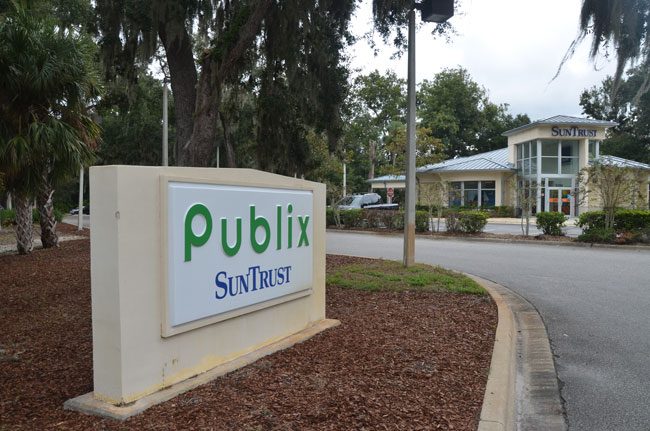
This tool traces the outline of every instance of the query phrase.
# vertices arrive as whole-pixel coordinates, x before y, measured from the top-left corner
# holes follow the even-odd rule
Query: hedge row
[[[604,211],[593,211],[584,213],[579,216],[577,225],[583,229],[583,234],[578,237],[578,240],[586,242],[623,243],[646,242],[650,242],[650,210],[632,210],[620,209],[615,212],[614,219],[614,227],[610,229],[605,228],[605,215]]]
[[[483,231],[488,219],[488,215],[485,211],[471,210],[473,211],[448,212],[446,218],[446,223],[447,231],[453,233],[457,232],[468,233],[479,233]]]
[[[15,224],[15,210],[3,209],[0,212],[0,224],[3,226],[9,226]],[[40,223],[40,213],[36,208],[32,208],[32,219],[33,223]],[[55,220],[58,222],[61,222],[64,216],[63,212],[55,208],[54,211]]]
[[[480,211],[484,213],[489,217],[503,217],[501,218],[513,217],[515,213],[514,207],[508,206],[497,206],[493,207],[483,207],[479,209],[475,207],[444,207],[442,213],[444,218],[449,213],[455,213],[473,211]],[[417,205],[415,209],[422,211],[429,211],[429,207],[424,205]],[[433,212],[435,216],[437,208],[433,208]]]
[[[340,226],[346,228],[374,228],[403,229],[404,225],[404,211],[400,210],[389,210],[355,209],[338,211],[339,221],[336,220],[336,211],[328,208],[326,211],[326,222],[328,226]],[[429,227],[428,218],[428,213],[424,211],[416,211],[416,216],[415,227],[417,232],[423,232],[427,231]]]
[[[350,229],[355,228],[370,228],[403,229],[404,225],[404,211],[400,210],[376,210],[356,209],[339,211],[337,220],[337,212],[332,209],[326,209],[326,221],[328,226],[338,226]],[[487,223],[488,216],[484,211],[475,211],[452,212],[448,212],[446,218],[447,230],[451,232],[478,233],[482,231]],[[427,211],[416,211],[415,218],[415,226],[416,232],[425,232],[430,230],[430,226],[429,215]]]

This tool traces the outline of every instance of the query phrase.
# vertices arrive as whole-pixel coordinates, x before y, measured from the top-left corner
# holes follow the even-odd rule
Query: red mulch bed
[[[343,324],[294,347],[267,357],[123,422],[97,418],[62,410],[64,400],[92,391],[92,354],[89,275],[89,241],[80,240],[62,243],[58,250],[39,250],[26,257],[10,255],[0,257],[0,430],[84,429],[131,430],[151,429],[162,430],[353,430],[476,429],[485,386],[497,320],[495,306],[487,297],[442,293],[374,293],[328,288],[327,297],[328,317],[340,319]],[[328,255],[328,267],[359,260]]]

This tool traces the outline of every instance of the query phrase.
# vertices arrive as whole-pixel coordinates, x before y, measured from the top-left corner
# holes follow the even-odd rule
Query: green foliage
[[[15,219],[16,215],[15,210],[11,209],[0,209],[0,225],[6,227],[15,224]],[[40,214],[37,208],[32,208],[32,222],[36,224],[40,222]],[[55,209],[54,212],[55,219],[58,223],[62,221],[65,213],[59,210]]]
[[[608,76],[599,86],[595,86],[581,94],[580,101],[584,114],[596,119],[618,122],[618,125],[610,129],[607,138],[601,144],[600,153],[612,155],[645,163],[650,163],[650,138],[648,132],[650,128],[650,93],[644,92],[639,95],[639,91],[645,88],[648,71],[644,66],[630,69],[627,73],[627,77],[621,79],[615,92],[614,78]]]
[[[426,211],[416,211],[415,216],[415,228],[416,232],[425,232],[429,230],[429,213]]]
[[[80,166],[93,160],[92,148],[99,137],[99,127],[89,116],[86,107],[87,103],[99,95],[99,86],[92,59],[93,45],[89,39],[74,32],[59,32],[55,22],[45,14],[38,14],[15,3],[15,8],[0,23],[0,169],[4,174],[4,180],[7,190],[23,194],[34,194],[37,188],[46,182],[54,185],[77,172]]]
[[[597,227],[585,231],[580,235],[578,236],[577,240],[582,242],[601,243],[611,243],[615,242],[616,238],[616,232],[614,229],[601,227]]]
[[[561,213],[557,212],[538,212],[536,215],[537,228],[541,230],[546,235],[559,236],[563,235],[562,228],[567,219],[565,215]]]
[[[11,209],[0,209],[0,225],[5,227],[8,226],[13,225],[15,222],[15,210]]]
[[[513,217],[515,212],[514,213],[514,208],[510,206],[494,206],[496,207],[485,209],[487,210],[490,217],[495,217],[504,218]]]
[[[391,43],[397,48],[399,52],[403,51],[407,46],[408,11],[412,8],[413,3],[409,0],[373,0],[373,14],[375,29],[385,43]],[[449,21],[444,23],[435,24],[435,27],[430,27],[433,35],[441,36],[448,36],[454,33],[452,25]],[[460,1],[456,0],[455,5],[457,14]],[[370,42],[374,47],[374,39]]]
[[[163,87],[162,82],[149,75],[142,75],[136,84],[130,85],[124,80],[120,79],[108,84],[107,93],[98,106],[98,113],[102,116],[103,141],[98,150],[98,156],[100,164],[117,164],[158,166],[162,164],[161,144],[162,140],[162,97]],[[172,126],[169,135],[169,148],[173,150],[175,142],[175,131],[173,127],[174,111],[170,109],[170,122]],[[173,151],[170,158],[170,165],[174,165]]]
[[[331,208],[327,208],[326,211],[326,226],[334,226],[336,225],[335,214],[335,210]]]
[[[359,209],[352,209],[340,211],[340,216],[341,224],[346,228],[353,228],[362,227],[363,215],[363,210]]]
[[[363,219],[365,222],[367,227],[374,228],[385,228],[391,230],[396,229],[397,224],[398,225],[403,227],[403,223],[404,211],[396,210],[363,209]]]
[[[460,219],[460,212],[452,210],[448,210],[445,216],[446,227],[446,231],[450,233],[456,233],[461,232]]]
[[[398,262],[382,260],[376,260],[366,263],[345,265],[328,272],[327,279],[327,285],[369,291],[419,291],[432,292],[443,291],[481,295],[485,295],[485,291],[475,282],[464,275],[438,267],[419,264],[414,265],[407,268]]]
[[[614,228],[618,231],[642,231],[650,229],[650,210],[620,210],[616,212]]]
[[[639,194],[639,189],[643,190],[646,186],[647,178],[647,171],[608,164],[600,161],[595,161],[580,171],[578,179],[580,186],[580,193],[583,198],[594,196],[600,202],[605,213],[605,227],[614,227],[616,209],[635,201]]]
[[[367,178],[377,176],[376,172],[393,173],[403,169],[403,165],[396,165],[396,159],[398,151],[387,146],[387,140],[393,129],[404,122],[405,96],[405,82],[392,72],[382,75],[378,71],[374,71],[369,74],[356,77],[350,90],[344,110],[344,118],[346,125],[344,129],[343,142],[344,159],[352,164],[351,174],[357,173],[361,181],[355,184],[355,178],[351,178],[353,190],[358,191],[366,190],[368,186],[365,182]],[[386,171],[384,167],[391,167]]]
[[[482,232],[487,223],[488,217],[486,213],[482,211],[465,211],[459,213],[458,218],[458,222],[461,232],[472,234],[478,233]]]
[[[628,210],[620,209],[615,212],[613,231],[618,232],[633,231],[642,232],[650,228],[650,211],[646,210]],[[592,230],[605,228],[605,211],[591,211],[580,214],[577,224],[586,233]]]
[[[445,69],[436,75],[432,81],[424,80],[418,93],[418,114],[422,119],[421,126],[431,129],[432,135],[442,140],[447,159],[505,147],[507,143],[506,138],[501,135],[504,131],[531,122],[527,115],[513,116],[507,112],[507,105],[496,105],[489,101],[487,91],[472,79],[465,68]]]
[[[580,21],[581,32],[573,43],[563,61],[573,54],[578,44],[587,36],[592,36],[590,55],[594,60],[603,48],[609,49],[613,48],[617,56],[616,81],[620,78],[628,63],[640,63],[646,68],[650,63],[650,50],[648,45],[650,38],[650,22],[642,17],[650,15],[650,3],[645,1],[611,0],[606,1],[598,0],[583,0]]]
[[[591,211],[587,212],[584,212],[579,215],[576,225],[583,229],[583,231],[587,231],[596,228],[603,228],[605,225],[605,215],[604,211]]]
[[[488,221],[488,215],[485,211],[477,210],[469,210],[459,211],[451,209],[447,211],[445,216],[447,233],[466,233],[473,234],[482,232]]]

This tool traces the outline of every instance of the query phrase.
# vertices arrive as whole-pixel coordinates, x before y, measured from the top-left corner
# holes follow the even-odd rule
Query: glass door
[[[549,187],[547,190],[547,207],[549,212],[560,212],[570,217],[574,215],[574,197],[570,188]]]

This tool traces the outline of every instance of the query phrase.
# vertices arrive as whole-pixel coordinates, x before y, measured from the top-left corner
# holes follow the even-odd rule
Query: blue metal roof
[[[508,147],[496,150],[469,156],[446,160],[442,162],[421,167],[417,169],[417,173],[438,172],[463,171],[509,171],[514,170],[514,166],[508,162]]]
[[[627,168],[646,170],[650,170],[650,165],[643,163],[614,156],[608,155],[603,155],[598,158],[599,162],[605,165]]]
[[[367,180],[367,182],[372,183],[396,182],[404,182],[405,180],[405,175],[383,175],[385,176],[376,177],[372,179]]]
[[[588,118],[582,118],[562,115],[555,116],[533,122],[510,130],[503,133],[502,136],[509,136],[540,125],[561,125],[584,126],[611,127],[616,126],[618,123],[610,121],[597,120]]]

